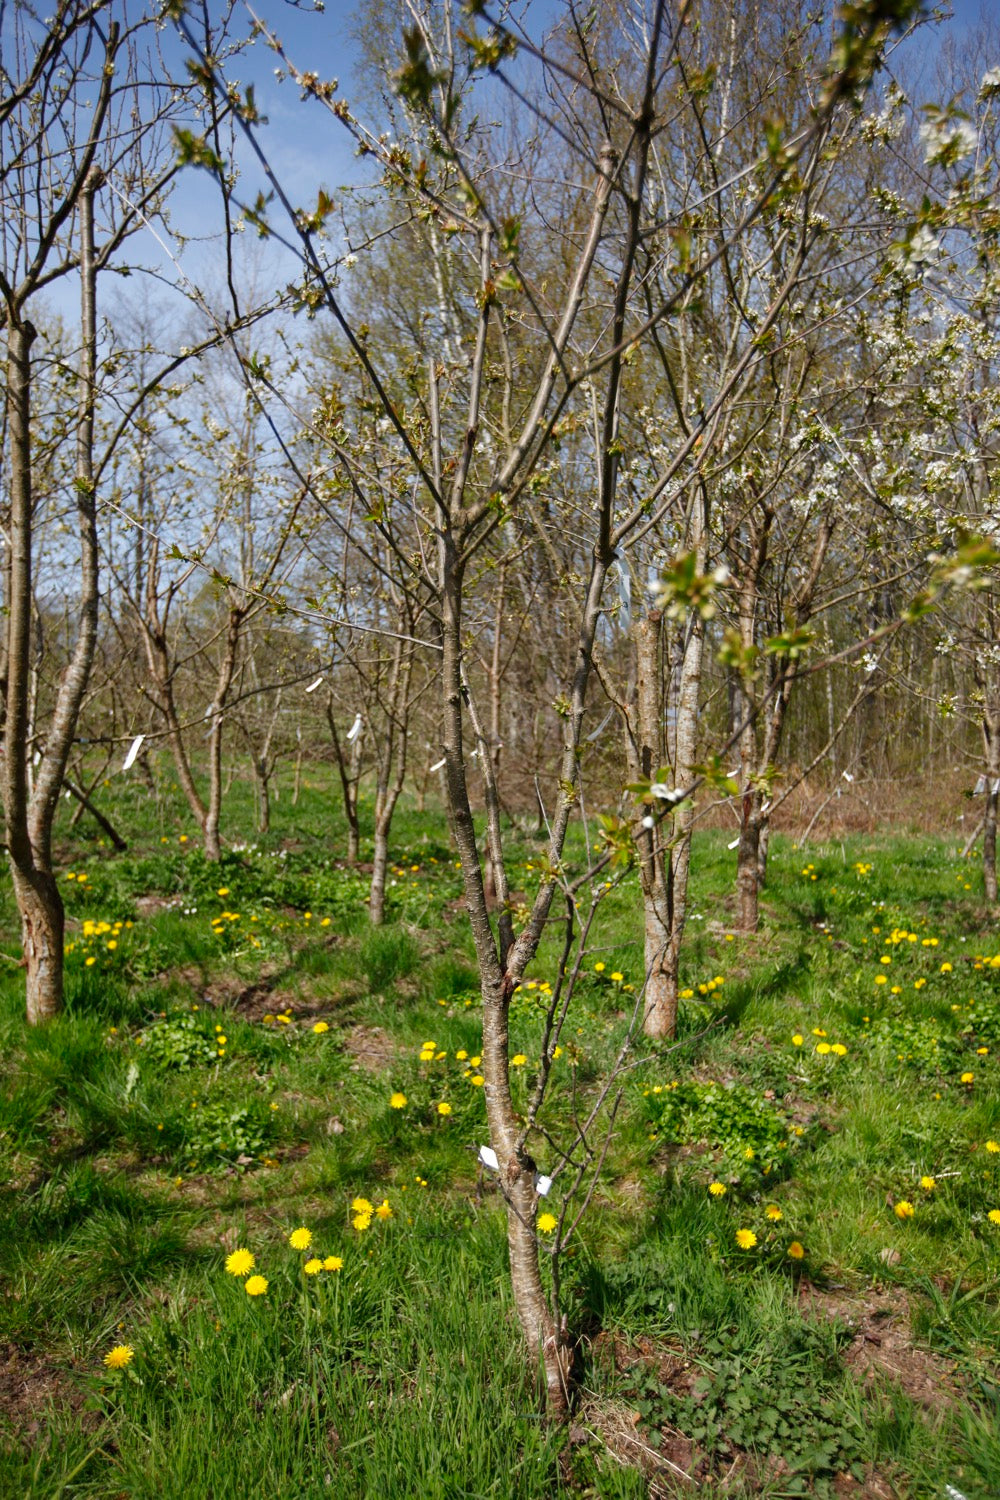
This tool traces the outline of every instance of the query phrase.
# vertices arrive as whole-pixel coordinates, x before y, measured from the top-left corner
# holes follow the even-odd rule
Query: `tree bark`
[[[633,820],[633,834],[639,856],[639,873],[644,912],[644,966],[645,978],[643,1030],[651,1038],[670,1038],[675,1034],[678,1000],[676,973],[672,971],[672,904],[670,843],[661,830],[669,827],[669,816],[652,828],[643,827],[643,808]],[[635,650],[636,684],[634,703],[627,716],[627,758],[631,778],[652,780],[665,761],[665,711],[661,654],[663,612],[652,610],[636,622],[631,631]]]
[[[535,1220],[538,1199],[534,1184],[535,1163],[519,1141],[519,1130],[510,1090],[508,1014],[513,983],[502,962],[490,924],[468,790],[463,747],[463,704],[461,618],[463,568],[452,537],[446,533],[440,540],[443,729],[449,813],[462,867],[468,913],[479,965],[483,1018],[482,1060],[485,1099],[491,1144],[498,1158],[507,1211],[509,1263],[515,1307],[531,1357],[543,1365],[548,1411],[557,1419],[568,1411],[569,1354],[543,1288]]]
[[[163,717],[179,784],[198,827],[204,829],[207,812],[206,806],[196,786],[186,748],[173,690],[173,674],[170,666],[164,622],[160,618],[157,602],[157,544],[154,540],[147,577],[146,603],[141,625],[147,662],[154,687],[156,705]]]
[[[984,813],[983,871],[986,900],[991,904],[996,904],[998,896],[996,845],[997,841],[997,811],[1000,798],[1000,714],[1000,709],[989,702],[983,711],[982,726],[986,765],[986,789]]]
[[[358,793],[361,765],[361,735],[356,736],[351,744],[346,760],[336,726],[332,693],[328,693],[326,700],[326,713],[333,743],[341,786],[344,811],[348,827],[347,863],[352,866],[357,864],[359,858],[360,838],[358,811]]]
[[[412,643],[400,639],[395,642],[392,667],[384,705],[387,722],[386,738],[378,753],[378,761],[375,808],[373,871],[370,889],[369,913],[372,926],[384,923],[385,883],[391,822],[404,784],[407,758],[409,710],[409,688],[413,659]]]
[[[270,795],[269,791],[271,771],[266,757],[261,757],[255,763],[256,767],[259,799],[258,832],[266,835],[270,830]]]
[[[759,920],[760,792],[754,789],[744,794],[742,805],[742,817],[737,857],[738,927],[744,932],[751,933],[757,930]]]
[[[8,326],[7,413],[11,492],[10,553],[7,574],[7,656],[8,670],[3,767],[3,788],[8,854],[19,917],[26,972],[26,1012],[28,1023],[36,1026],[62,1011],[64,912],[60,894],[48,862],[48,840],[43,837],[40,848],[34,844],[30,823],[28,783],[28,734],[32,584],[31,383],[31,349],[36,333],[30,321],[22,320]]]
[[[93,199],[104,175],[92,166],[83,184],[80,197],[81,346],[76,432],[76,495],[81,553],[79,624],[75,646],[59,685],[40,765],[29,795],[29,718],[30,642],[33,588],[32,521],[31,349],[36,329],[12,309],[8,310],[8,377],[7,406],[11,495],[7,646],[7,706],[4,741],[3,792],[9,859],[20,918],[26,970],[26,1013],[29,1024],[38,1024],[58,1014],[63,1004],[64,907],[52,870],[51,838],[53,823],[96,646],[98,617],[98,560],[93,454],[96,365],[96,276],[94,252]],[[111,48],[117,45],[117,27],[108,41]]]
[[[209,794],[203,827],[204,852],[209,861],[218,861],[221,857],[220,824],[223,793],[222,762],[223,712],[234,675],[245,614],[241,607],[230,604],[225,646],[216,684],[215,696],[209,711],[212,716],[208,748]]]
[[[388,862],[388,826],[384,820],[376,818],[373,842],[373,869],[369,893],[369,918],[373,926],[380,926],[384,924],[386,875]]]

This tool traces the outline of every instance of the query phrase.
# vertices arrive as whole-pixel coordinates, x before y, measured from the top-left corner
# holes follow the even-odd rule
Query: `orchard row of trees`
[[[984,775],[986,890],[996,900],[996,818],[1000,773],[997,523],[1000,44],[988,28],[943,48],[913,0],[863,0],[843,7],[655,0],[544,15],[494,4],[407,0],[406,19],[374,0],[357,15],[364,109],[284,50],[268,19],[186,3],[132,15],[119,0],[62,0],[47,23],[19,3],[1,21],[4,636],[1,663],[5,841],[22,925],[30,1022],[61,1009],[63,913],[53,871],[52,820],[63,789],[85,798],[132,745],[133,775],[149,775],[148,752],[168,753],[211,858],[224,846],[226,761],[249,758],[265,829],[278,758],[336,763],[356,860],[360,786],[375,802],[371,920],[382,921],[393,812],[404,787],[443,799],[452,824],[482,987],[484,1096],[508,1217],[514,1300],[556,1410],[567,1398],[567,1345],[538,1263],[535,1160],[553,1053],[607,881],[638,867],[646,978],[621,1057],[640,1028],[656,1039],[674,1034],[693,826],[719,797],[735,807],[738,924],[755,928],[772,816],[804,770],[852,776],[949,756]],[[270,49],[303,114],[328,113],[370,169],[364,187],[298,202],[268,159],[269,131],[239,73],[248,47]],[[515,1115],[508,1084],[508,1000],[557,917],[567,936],[527,1122]],[[188,278],[171,223],[171,187],[197,175],[215,194],[215,270]],[[527,811],[546,836],[542,880],[529,908],[512,900],[510,822]],[[581,1193],[598,1163],[596,1123],[615,1112],[612,1078],[559,1163]],[[571,822],[602,815],[584,869],[565,857]],[[172,285],[172,311],[122,292],[142,272]],[[55,294],[78,287],[79,317]]]

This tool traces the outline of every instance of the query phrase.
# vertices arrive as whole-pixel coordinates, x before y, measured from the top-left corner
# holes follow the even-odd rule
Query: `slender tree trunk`
[[[760,789],[757,781],[759,752],[758,741],[760,729],[756,716],[757,706],[749,672],[740,675],[737,697],[737,722],[744,724],[739,738],[741,802],[741,820],[737,859],[737,925],[743,932],[756,932],[759,920],[758,883]],[[773,513],[767,505],[752,515],[748,525],[747,561],[741,582],[739,601],[739,633],[743,652],[750,653],[756,645],[761,576],[766,563]]]
[[[993,790],[994,779],[989,779],[988,784],[984,824],[983,870],[986,901],[992,904],[996,904],[998,892],[996,852],[997,814],[998,793]]]
[[[147,591],[146,616],[142,623],[144,644],[157,707],[163,718],[179,784],[198,827],[204,830],[207,808],[196,786],[187,753],[173,691],[173,681],[169,663],[165,633],[155,608],[155,561],[150,561],[150,585]]]
[[[644,828],[641,815],[634,818],[634,837],[639,854],[639,872],[644,912],[644,963],[645,981],[643,1031],[652,1038],[672,1038],[676,1029],[678,990],[672,963],[672,911],[669,837],[664,840],[663,829],[671,826],[669,817],[653,829]],[[652,610],[635,622],[632,633],[635,650],[636,684],[634,705],[627,718],[627,747],[630,778],[652,779],[665,760],[664,730],[665,718],[661,657],[662,611]]]
[[[676,672],[671,670],[668,698],[673,715],[663,715],[665,724],[673,723],[673,733],[666,736],[667,759],[673,764],[673,789],[682,789],[691,784],[698,757],[698,726],[701,707],[701,679],[704,645],[704,621],[699,613],[695,612],[685,622]],[[668,950],[661,961],[676,1015],[680,980],[680,960],[687,913],[692,834],[695,811],[693,801],[679,803],[672,813],[671,846],[668,871],[670,925]],[[700,484],[693,500],[691,536],[699,573],[704,570],[708,519],[708,498]]]
[[[258,831],[262,834],[267,834],[270,830],[270,795],[269,791],[270,775],[270,770],[266,759],[262,758],[256,761],[259,802]]]
[[[26,975],[26,1011],[29,1024],[35,1025],[54,1017],[63,1007],[63,906],[55,880],[43,861],[42,851],[33,848],[28,826],[28,737],[32,578],[32,516],[30,410],[31,351],[36,329],[24,319],[8,327],[7,406],[11,499],[7,603],[7,649],[8,671],[3,769],[3,788],[9,862],[20,920]]]
[[[348,821],[347,863],[352,866],[358,863],[360,856],[360,829],[358,805],[362,747],[360,735],[351,744],[349,763],[349,794],[345,795],[345,811]]]
[[[221,856],[220,823],[223,794],[222,757],[222,742],[224,725],[223,713],[235,670],[245,611],[238,606],[230,605],[225,647],[218,675],[214,700],[210,710],[212,717],[208,748],[209,796],[203,827],[204,852],[209,861],[218,861]]]
[[[738,922],[742,931],[755,932],[759,924],[759,894],[765,884],[769,840],[766,786],[777,762],[785,726],[789,701],[796,679],[794,662],[786,656],[773,661],[768,682],[771,694],[754,719],[746,724],[740,741],[742,800],[742,818],[737,860]],[[741,591],[740,614],[741,640],[745,650],[754,645],[759,607],[761,574],[767,558],[768,543],[773,517],[770,509],[765,507],[757,534],[752,538],[751,559]],[[828,515],[818,529],[808,571],[791,603],[795,626],[802,627],[811,619],[814,599],[835,524]],[[741,713],[746,714],[750,706],[756,707],[747,686],[741,693]]]
[[[369,895],[369,917],[372,925],[379,926],[384,923],[386,874],[388,862],[388,841],[389,825],[386,820],[376,815],[373,843],[373,867]]]
[[[761,808],[761,821],[758,839],[758,887],[761,891],[766,886],[767,872],[767,863],[769,847],[769,839],[771,827],[770,820]]]
[[[409,693],[413,659],[412,643],[400,639],[395,642],[391,670],[383,705],[386,717],[386,734],[379,752],[375,806],[374,859],[369,906],[370,919],[373,925],[381,925],[384,920],[385,878],[388,861],[388,849],[392,818],[404,785],[407,761],[410,704]],[[401,630],[405,623],[401,618],[399,625]]]
[[[443,731],[449,811],[463,872],[468,912],[479,963],[483,1017],[482,1050],[485,1100],[492,1148],[497,1152],[507,1213],[509,1263],[515,1307],[531,1357],[543,1366],[549,1412],[557,1418],[568,1410],[568,1350],[543,1288],[535,1221],[538,1199],[534,1184],[535,1163],[519,1142],[519,1130],[510,1089],[508,1058],[508,1016],[512,982],[501,961],[489,920],[467,783],[463,745],[463,711],[461,633],[462,568],[450,536],[441,538]]]
[[[297,734],[296,754],[294,764],[292,802],[292,807],[297,806],[300,794],[302,761],[303,753],[302,748],[301,729],[298,729]]]
[[[38,1024],[58,1014],[63,1004],[64,907],[52,870],[51,832],[96,647],[98,616],[98,557],[93,462],[94,415],[96,376],[96,288],[93,199],[104,178],[99,169],[91,167],[80,195],[81,350],[76,431],[76,500],[81,552],[78,634],[71,657],[62,677],[49,723],[44,752],[28,797],[30,644],[33,588],[32,525],[31,348],[36,335],[33,325],[9,307],[7,317],[7,409],[10,476],[10,554],[7,608],[7,705],[4,742],[3,795],[9,859],[21,923],[26,972],[26,1011],[29,1024]],[[109,48],[117,46],[118,26],[111,31]]]
[[[389,856],[389,840],[393,815],[401,793],[405,774],[405,734],[396,743],[391,741],[380,769],[375,808],[373,870],[370,888],[369,914],[372,925],[382,925],[384,921],[385,901],[385,885]],[[391,786],[386,784],[390,768],[395,771]],[[396,763],[394,768],[388,758],[394,749]]]
[[[757,931],[759,919],[760,804],[761,793],[754,789],[744,794],[737,860],[738,927],[748,933]]]
[[[341,786],[345,818],[348,826],[347,863],[352,866],[357,864],[359,858],[360,836],[358,812],[358,796],[361,762],[361,734],[352,739],[346,759],[336,725],[333,696],[329,691],[326,700],[326,713],[334,749]]]
[[[982,727],[986,765],[986,790],[984,814],[983,871],[986,900],[991,904],[996,904],[998,897],[996,846],[997,840],[997,810],[1000,799],[1000,721],[1000,710],[991,703],[985,707],[982,718]]]
[[[492,649],[487,669],[489,689],[489,744],[488,753],[491,759],[494,779],[498,787],[502,747],[500,734],[502,703],[502,646],[507,564],[506,559],[501,563],[498,573],[494,609]],[[495,902],[497,881],[489,848],[485,852],[484,882],[488,900],[492,906]]]

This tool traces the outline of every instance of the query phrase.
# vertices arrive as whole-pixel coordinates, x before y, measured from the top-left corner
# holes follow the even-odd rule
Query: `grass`
[[[487,1131],[474,1062],[479,1044],[475,970],[458,906],[459,882],[441,819],[403,810],[384,930],[367,928],[365,878],[337,863],[328,789],[318,773],[296,807],[280,801],[271,838],[207,864],[168,786],[156,800],[103,792],[133,847],[114,859],[83,827],[63,832],[60,878],[69,911],[66,1015],[44,1030],[26,1031],[19,971],[0,971],[0,1044],[6,1061],[0,1107],[0,1493],[30,1497],[442,1496],[633,1496],[690,1492],[755,1496],[847,1494],[984,1497],[1000,1488],[997,1379],[1000,1175],[1000,989],[978,871],[942,841],[885,836],[796,850],[775,836],[761,932],[745,939],[727,928],[733,873],[723,834],[701,834],[696,845],[680,1048],[638,1050],[594,1200],[562,1263],[564,1301],[577,1341],[580,1400],[569,1429],[547,1428],[522,1353],[507,1280],[504,1220],[495,1185],[475,1160]],[[642,973],[635,877],[627,875],[602,904],[572,1012],[548,1123],[556,1130],[596,1087],[619,1044]],[[554,932],[511,1008],[516,1093],[526,1098],[540,1031],[539,986],[554,981],[561,934]],[[256,1298],[224,1266],[234,1248],[250,1250],[268,1290]],[[531,895],[538,846],[527,839],[518,854],[517,889]],[[102,1357],[120,1343],[136,1351],[125,1369],[106,1369]],[[17,953],[9,894],[0,913],[6,952]],[[355,1198],[391,1211],[355,1228]],[[343,1267],[305,1274],[313,1253]],[[297,1227],[312,1231],[308,1251],[288,1243]]]

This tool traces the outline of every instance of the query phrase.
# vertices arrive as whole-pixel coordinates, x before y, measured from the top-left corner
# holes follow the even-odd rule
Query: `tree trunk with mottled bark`
[[[996,852],[997,834],[997,811],[1000,800],[1000,710],[991,704],[983,711],[982,724],[986,766],[986,787],[983,830],[983,869],[986,900],[991,904],[996,904],[998,897],[997,862]]]
[[[76,499],[81,555],[77,637],[70,660],[60,681],[45,740],[44,751],[29,795],[29,722],[30,643],[34,579],[31,402],[33,325],[12,306],[7,311],[7,421],[10,471],[10,559],[7,572],[7,687],[3,755],[3,795],[9,860],[20,919],[26,971],[26,1014],[30,1025],[46,1021],[62,1010],[64,909],[52,868],[52,828],[96,647],[98,619],[98,557],[93,457],[96,374],[96,283],[93,200],[104,179],[99,169],[91,167],[82,182],[79,201],[80,223],[81,343],[76,429]],[[111,57],[117,44],[118,27],[112,26],[107,46]],[[106,108],[109,80],[101,89]]]
[[[633,818],[633,835],[639,857],[639,873],[644,912],[644,991],[643,1030],[651,1038],[671,1038],[676,1028],[678,989],[672,942],[673,914],[669,817],[649,828],[643,806]],[[654,608],[632,626],[636,677],[634,700],[627,713],[626,748],[630,780],[653,780],[665,761],[665,713],[663,668],[661,658],[663,612]]]

